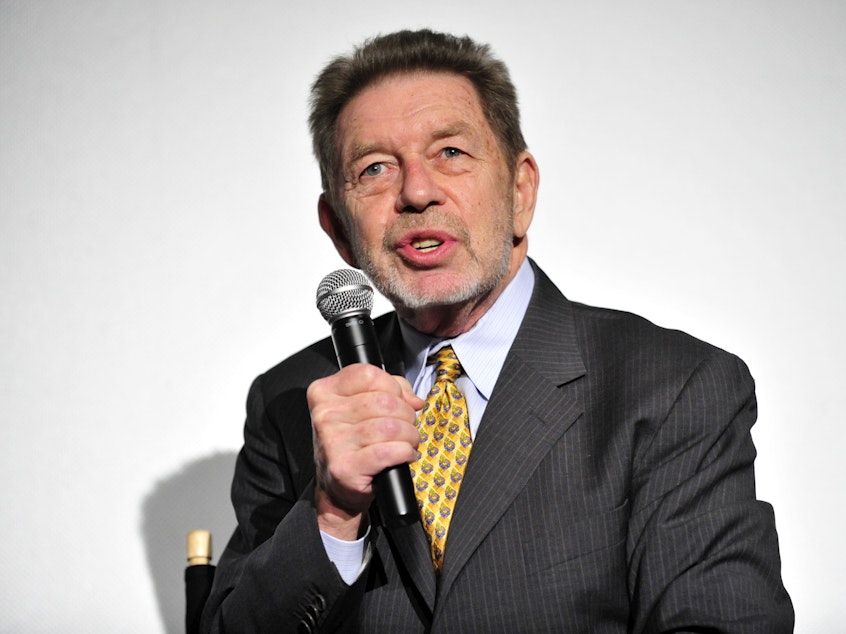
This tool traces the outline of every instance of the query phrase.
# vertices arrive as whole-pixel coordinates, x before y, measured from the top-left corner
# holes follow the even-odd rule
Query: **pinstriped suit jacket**
[[[434,576],[422,527],[387,529],[372,517],[370,561],[357,582],[348,588],[326,557],[318,532],[313,499],[312,433],[304,392],[312,380],[337,371],[332,343],[326,339],[304,350],[255,380],[250,392],[244,444],[231,490],[239,525],[221,559],[205,616],[205,629],[224,632],[295,631],[426,632],[792,632],[793,610],[781,580],[777,538],[771,506],[755,499],[751,427],[757,415],[753,381],[741,360],[680,332],[661,329],[636,316],[569,303],[534,264],[536,280],[535,292],[480,426],[451,525],[442,574]],[[402,374],[396,317],[391,314],[376,320],[388,370]]]

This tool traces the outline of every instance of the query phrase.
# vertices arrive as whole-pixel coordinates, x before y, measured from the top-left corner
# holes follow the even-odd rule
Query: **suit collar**
[[[403,349],[402,337],[398,318],[395,312],[391,312],[376,318],[375,325],[386,371],[394,375],[405,375],[405,365],[403,357]]]
[[[510,354],[519,356],[558,387],[585,374],[585,368],[577,341],[572,305],[534,261],[530,260],[536,279],[532,300]]]

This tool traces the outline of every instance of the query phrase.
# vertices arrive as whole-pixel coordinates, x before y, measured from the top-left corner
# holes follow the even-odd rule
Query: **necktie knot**
[[[453,382],[462,374],[462,367],[452,347],[448,345],[442,348],[429,358],[431,363],[433,358],[436,365],[435,374],[435,381],[444,381]]]

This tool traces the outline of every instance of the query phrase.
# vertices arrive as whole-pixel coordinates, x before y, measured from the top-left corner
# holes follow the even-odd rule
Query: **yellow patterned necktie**
[[[418,415],[417,424],[421,439],[419,447],[420,457],[410,465],[423,526],[429,539],[433,565],[439,573],[442,565],[448,529],[472,445],[467,409],[464,397],[455,384],[455,380],[461,373],[461,366],[451,346],[447,346],[436,352],[435,382],[427,398],[426,404]]]

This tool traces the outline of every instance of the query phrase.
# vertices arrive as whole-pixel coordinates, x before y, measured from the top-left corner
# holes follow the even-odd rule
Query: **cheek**
[[[381,247],[388,223],[382,218],[366,208],[359,207],[351,209],[351,214],[352,224],[351,231],[352,237],[358,244],[358,246],[366,250],[370,250]]]
[[[478,187],[471,194],[472,205],[468,208],[472,210],[470,217],[466,219],[468,225],[489,237],[497,237],[504,232],[511,234],[513,230],[511,203],[509,201],[509,193],[503,186],[502,182],[495,182],[491,180],[486,186]]]

